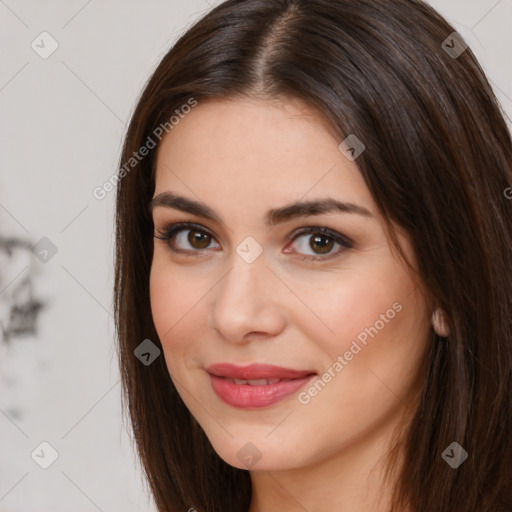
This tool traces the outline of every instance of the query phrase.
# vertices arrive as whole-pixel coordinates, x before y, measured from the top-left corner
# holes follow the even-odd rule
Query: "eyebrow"
[[[269,210],[266,214],[265,219],[266,225],[271,226],[291,220],[298,217],[302,217],[319,215],[327,213],[338,212],[360,215],[366,217],[373,217],[372,213],[364,207],[353,203],[341,201],[331,198],[323,198],[314,200],[297,202],[278,208]],[[209,219],[216,222],[223,223],[222,219],[209,207],[203,203],[169,192],[163,192],[152,199],[147,206],[150,215],[156,207],[161,207],[172,208]]]

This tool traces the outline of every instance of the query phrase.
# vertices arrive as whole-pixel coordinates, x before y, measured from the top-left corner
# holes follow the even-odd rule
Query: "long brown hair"
[[[140,97],[129,126],[121,158],[116,207],[115,312],[123,390],[123,405],[128,408],[137,448],[159,511],[164,512],[195,508],[200,512],[246,512],[251,499],[250,472],[227,465],[217,454],[179,396],[171,380],[163,356],[146,367],[134,355],[135,348],[146,338],[162,349],[153,323],[149,295],[149,278],[153,247],[153,223],[146,207],[153,195],[156,148],[140,159],[130,160],[157,133],[171,131],[170,117],[191,100],[245,97],[299,99],[323,116],[340,141],[354,133],[366,146],[356,163],[386,221],[398,224],[409,236],[418,260],[418,270],[434,302],[445,311],[452,331],[446,339],[432,332],[427,351],[418,407],[400,445],[403,455],[392,511],[409,506],[413,512],[490,512],[512,509],[512,203],[504,192],[512,185],[512,142],[499,104],[473,53],[453,34],[454,28],[428,5],[419,0],[227,0],[207,14],[182,35],[159,64]],[[440,455],[453,442],[459,443],[469,455],[466,461],[454,470]]]

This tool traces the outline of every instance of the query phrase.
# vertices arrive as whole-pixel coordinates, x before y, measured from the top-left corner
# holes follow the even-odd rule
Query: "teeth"
[[[273,384],[282,381],[280,380],[287,381],[291,379],[281,379],[277,378],[263,379],[255,379],[249,380],[245,379],[229,378],[229,380],[233,382],[238,385],[246,385],[257,386]]]
[[[255,386],[268,385],[269,383],[267,379],[256,379],[254,380],[247,380],[247,384],[252,385],[250,386]]]

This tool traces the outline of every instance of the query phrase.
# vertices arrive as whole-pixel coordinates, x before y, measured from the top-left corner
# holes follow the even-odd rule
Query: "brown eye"
[[[318,253],[318,254],[322,254],[329,253],[332,249],[334,245],[334,241],[329,237],[322,234],[317,234],[319,235],[311,236],[309,244],[312,250]]]
[[[340,255],[347,250],[353,248],[353,242],[348,238],[341,234],[327,228],[318,226],[311,226],[302,229],[293,236],[293,244],[295,247],[295,251],[303,260],[325,260]]]
[[[285,250],[285,253],[295,252],[304,260],[325,260],[340,255],[347,250],[353,248],[353,241],[341,234],[324,227],[316,226],[310,226],[299,231],[293,238],[294,251]],[[172,252],[179,253],[192,256],[207,253],[207,249],[221,249],[214,236],[199,225],[188,223],[175,223],[163,229],[157,229],[157,233],[161,236],[153,235],[158,239],[166,242]]]
[[[201,231],[195,230],[189,230],[187,239],[191,246],[197,249],[203,249],[207,248],[210,244],[211,240],[211,236],[208,234]]]
[[[215,239],[210,233],[203,229],[192,224],[186,223],[176,223],[164,229],[157,229],[157,233],[161,236],[153,235],[158,239],[166,242],[171,250],[175,252],[187,253],[202,252],[210,247]]]

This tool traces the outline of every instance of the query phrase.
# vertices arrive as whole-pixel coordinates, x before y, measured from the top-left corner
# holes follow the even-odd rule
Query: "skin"
[[[427,306],[423,286],[392,249],[383,220],[356,164],[339,152],[339,141],[315,112],[295,101],[236,100],[200,102],[162,141],[158,151],[155,195],[168,191],[205,203],[221,217],[222,223],[160,205],[152,210],[156,236],[173,222],[196,222],[213,236],[191,246],[186,229],[174,237],[174,246],[189,253],[173,253],[168,242],[155,238],[150,281],[150,291],[153,319],[162,344],[167,367],[182,399],[203,429],[219,456],[234,467],[249,469],[236,453],[250,441],[262,456],[250,469],[253,491],[250,512],[342,510],[346,512],[387,511],[391,487],[383,481],[383,464],[395,427],[403,426],[415,389],[415,380],[429,335],[431,310]],[[320,376],[349,349],[359,333],[372,326],[397,302],[403,308],[364,346],[307,404],[300,403],[297,394],[264,409],[238,409],[223,402],[214,392],[205,368],[213,363],[230,362],[241,365],[260,362],[296,369],[312,369]],[[353,202],[370,210],[372,217],[339,212],[296,218],[270,228],[263,222],[266,211],[297,201],[327,197]],[[324,226],[353,240],[353,247],[345,250],[335,243],[325,254],[312,233],[293,239],[294,232],[305,226]],[[250,265],[235,250],[249,236],[253,236],[264,252]],[[399,231],[399,242],[414,267],[416,261],[406,236]],[[317,256],[317,261],[302,260],[301,256]]]

